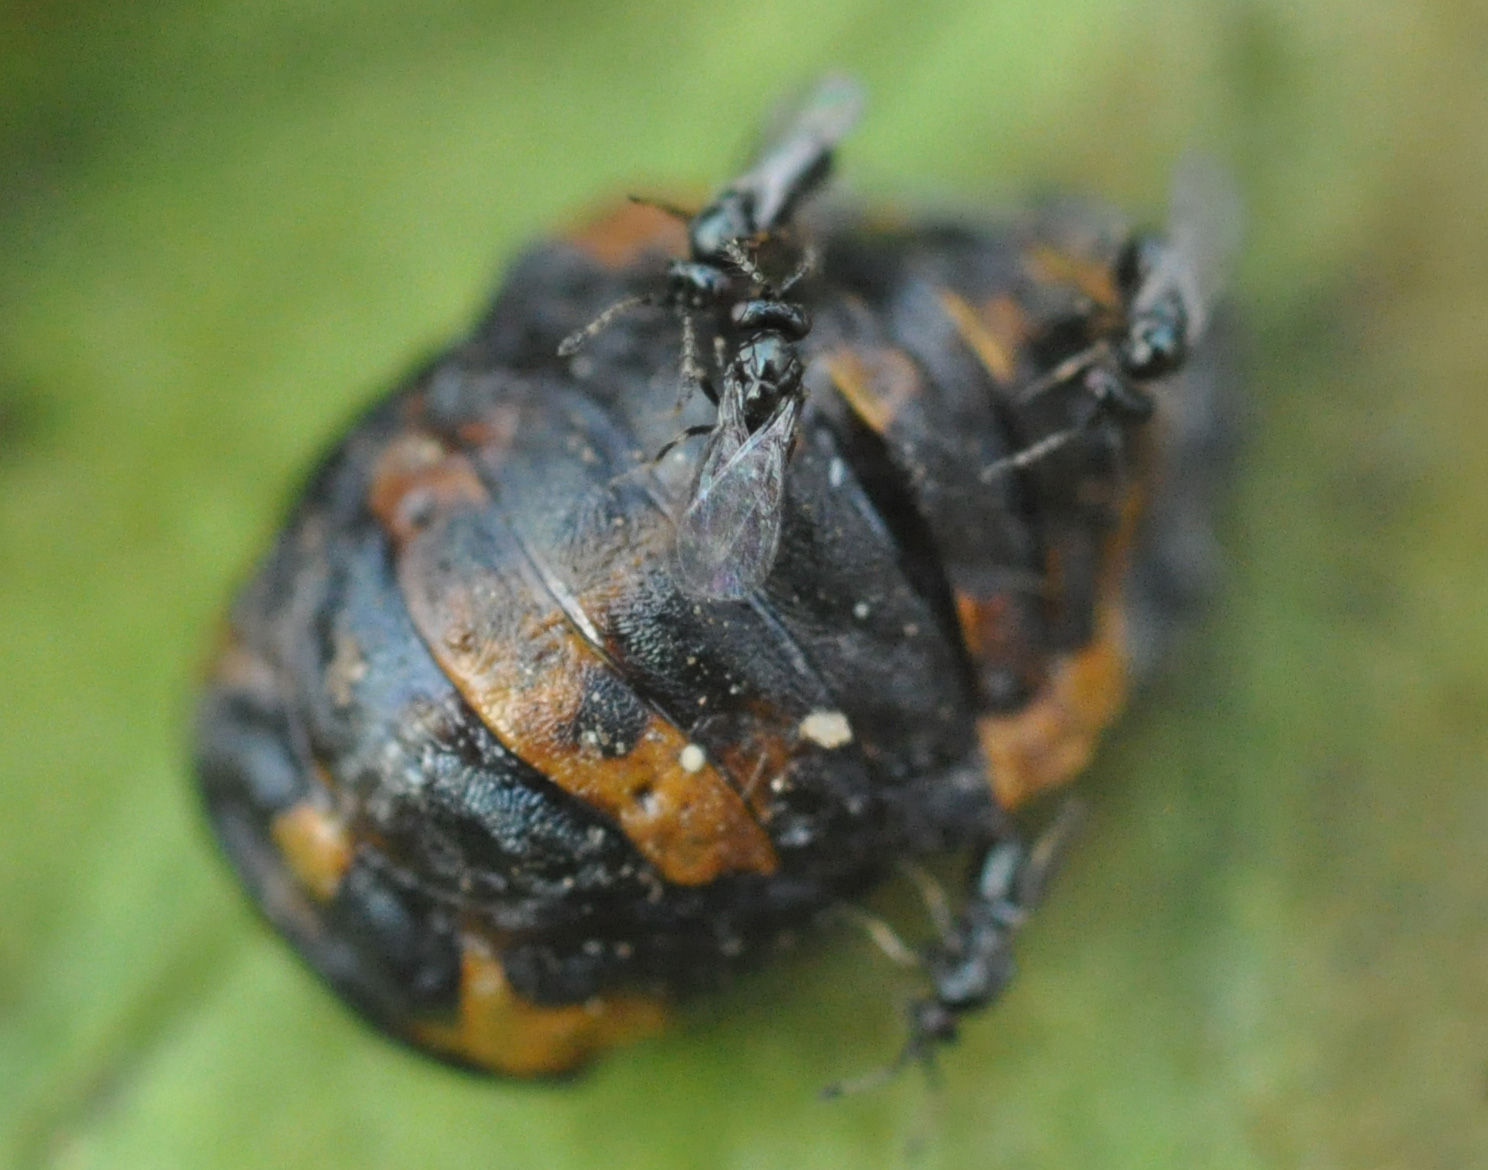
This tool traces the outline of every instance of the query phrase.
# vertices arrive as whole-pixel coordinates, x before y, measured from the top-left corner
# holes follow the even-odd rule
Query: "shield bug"
[[[605,1047],[660,1026],[669,1004],[755,964],[913,859],[963,851],[973,875],[957,906],[935,902],[938,939],[912,959],[928,978],[902,1059],[926,1057],[1007,982],[1013,937],[1045,884],[1065,822],[1027,844],[1015,812],[1079,772],[1179,602],[1199,592],[1228,376],[1217,331],[1196,325],[1185,275],[1107,228],[1108,214],[1072,203],[1009,219],[871,219],[829,209],[811,226],[812,278],[772,284],[754,237],[778,232],[817,182],[846,124],[817,97],[705,211],[684,224],[666,210],[635,204],[521,257],[478,326],[363,416],[317,468],[267,557],[239,596],[199,709],[196,763],[210,818],[223,849],[267,917],[342,997],[383,1031],[455,1063],[519,1076],[568,1072]],[[724,353],[707,442],[659,452],[676,433],[676,377],[696,339],[671,314],[614,314],[681,254],[728,291],[666,306],[700,318]],[[1107,408],[1086,375],[1099,365],[1146,385],[1116,354],[1175,289],[1187,319],[1153,417]],[[798,368],[766,377],[764,348],[789,349]],[[688,541],[702,546],[701,573],[686,566]],[[582,361],[559,347],[581,335]]]

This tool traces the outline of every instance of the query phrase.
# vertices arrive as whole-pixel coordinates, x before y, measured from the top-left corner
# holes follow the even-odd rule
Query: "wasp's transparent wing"
[[[748,170],[730,185],[729,192],[749,196],[754,231],[770,232],[789,216],[794,205],[827,176],[833,148],[853,127],[861,116],[865,99],[864,87],[853,78],[843,74],[830,74],[812,87],[800,102],[790,107],[790,113],[776,119]]]
[[[1168,248],[1164,250],[1158,271],[1146,283],[1133,308],[1138,315],[1175,287],[1181,296],[1187,318],[1187,341],[1192,345],[1202,335],[1212,311],[1230,279],[1238,257],[1243,230],[1243,206],[1232,174],[1214,158],[1199,153],[1186,153],[1174,170],[1166,235]]]
[[[774,563],[780,539],[786,467],[801,408],[799,398],[785,398],[757,432],[750,434],[726,394],[719,421],[704,450],[693,493],[676,527],[676,558],[679,584],[689,596],[710,600],[742,599],[763,583]]]

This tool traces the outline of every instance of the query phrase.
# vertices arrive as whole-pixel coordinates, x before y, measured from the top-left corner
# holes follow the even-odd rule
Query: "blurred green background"
[[[1053,0],[700,4],[339,0],[109,4],[88,0],[0,0],[0,1166],[11,1167],[589,1167],[1173,1167],[1444,1168],[1488,1165],[1488,457],[1488,10],[1479,2]],[[1252,227],[1239,288],[1252,324],[1253,435],[1223,532],[1232,567],[1225,595],[1168,680],[1150,692],[1086,779],[1092,826],[1022,950],[1022,978],[1001,1008],[970,1025],[934,1096],[916,1075],[864,1098],[822,1104],[817,1087],[880,1063],[898,1044],[904,982],[860,939],[843,935],[698,1006],[667,1036],[615,1054],[579,1083],[559,1088],[485,1082],[444,1071],[378,1040],[349,1019],[252,917],[205,838],[183,760],[191,688],[227,593],[268,537],[298,475],[351,414],[412,360],[464,327],[517,247],[619,191],[707,188],[729,172],[772,99],[830,64],[862,74],[874,104],[842,155],[844,181],[863,194],[1004,200],[1051,182],[1074,184],[1156,218],[1172,161],[1186,144],[1209,143],[1236,162]]]

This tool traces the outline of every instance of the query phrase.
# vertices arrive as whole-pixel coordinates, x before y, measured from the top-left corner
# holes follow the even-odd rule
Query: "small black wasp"
[[[1114,271],[1123,304],[1122,320],[1110,333],[1061,362],[1022,389],[1018,397],[1025,405],[1054,387],[1079,383],[1091,396],[1070,427],[1053,433],[989,469],[998,473],[1027,467],[1109,419],[1118,425],[1148,422],[1156,407],[1149,385],[1181,370],[1202,337],[1234,267],[1241,240],[1242,215],[1240,199],[1229,173],[1214,160],[1201,154],[1187,154],[1176,167],[1170,190],[1168,216],[1164,232],[1133,232],[1122,249]]]
[[[803,366],[796,345],[808,335],[812,323],[804,307],[785,298],[810,271],[814,262],[809,247],[795,272],[777,284],[757,264],[758,248],[787,225],[795,210],[830,174],[833,147],[856,123],[863,105],[863,88],[853,79],[835,74],[818,83],[766,141],[747,170],[688,221],[689,257],[669,263],[664,293],[624,298],[560,343],[559,356],[570,356],[622,312],[643,305],[672,308],[682,319],[682,378],[685,392],[699,387],[718,409],[714,424],[688,430],[661,451],[688,437],[708,434],[689,496],[677,522],[675,548],[679,582],[688,594],[707,601],[745,597],[763,582],[775,561],[780,537],[786,465],[796,437],[804,399]],[[727,306],[727,319],[713,322],[722,353],[725,335],[734,341],[733,357],[722,364],[721,389],[715,387],[697,361],[696,314],[721,316]]]
[[[993,843],[980,856],[960,913],[953,914],[943,890],[926,872],[911,865],[901,867],[922,893],[938,936],[931,945],[919,951],[907,946],[887,923],[852,908],[841,909],[866,928],[874,942],[897,964],[923,973],[932,991],[907,1004],[908,1037],[894,1061],[861,1077],[828,1085],[821,1093],[826,1099],[877,1087],[917,1060],[930,1073],[939,1047],[958,1039],[960,1018],[983,1009],[1000,997],[1014,976],[1013,944],[1017,933],[1037,907],[1084,815],[1080,802],[1068,799],[1052,822],[1031,845],[1014,836]]]

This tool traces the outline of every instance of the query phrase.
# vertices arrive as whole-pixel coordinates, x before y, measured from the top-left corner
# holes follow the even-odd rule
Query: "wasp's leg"
[[[680,313],[682,326],[680,388],[676,408],[679,413],[686,404],[694,390],[701,389],[710,400],[716,402],[716,392],[709,383],[707,375],[698,361],[698,350],[695,317],[685,310]]]
[[[916,888],[927,914],[935,928],[938,936],[943,937],[954,930],[954,917],[948,897],[943,886],[929,871],[908,858],[900,858],[895,865],[911,882]]]
[[[739,240],[731,239],[724,242],[724,250],[730,260],[756,285],[769,297],[773,299],[780,296],[772,283]]]
[[[621,299],[608,307],[586,325],[563,338],[557,349],[558,357],[574,357],[586,342],[608,327],[615,318],[637,307],[654,307],[660,303],[653,297],[642,295],[633,295]]]
[[[653,462],[660,462],[673,449],[680,444],[692,438],[711,433],[715,428],[710,424],[700,424],[686,428],[671,439],[659,450],[653,458]]]
[[[781,284],[778,291],[779,297],[784,297],[795,287],[815,271],[819,262],[819,256],[816,249],[809,244],[804,247],[801,259],[797,267]]]
[[[891,962],[906,969],[923,970],[923,960],[920,954],[905,942],[887,921],[852,903],[840,903],[832,908],[832,913],[863,930],[869,939]]]

